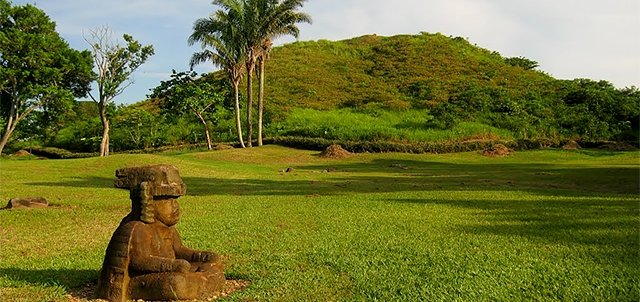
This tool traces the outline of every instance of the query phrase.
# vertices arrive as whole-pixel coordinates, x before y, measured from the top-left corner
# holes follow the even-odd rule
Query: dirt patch
[[[567,150],[574,150],[581,149],[581,146],[575,141],[570,141],[568,142],[562,146],[562,149]]]
[[[327,158],[339,159],[348,157],[352,154],[351,153],[342,148],[340,145],[332,145],[328,147],[321,153],[320,152],[320,157]]]
[[[513,150],[512,150],[501,144],[495,144],[485,149],[482,153],[485,156],[492,157],[496,157],[507,156],[513,153]]]
[[[95,299],[95,291],[97,288],[97,279],[96,281],[88,284],[80,288],[72,289],[67,296],[68,302],[107,302],[107,300],[99,299]],[[206,299],[200,300],[192,300],[195,301],[215,301],[216,299],[225,297],[229,296],[235,292],[243,290],[250,285],[250,281],[244,280],[226,280],[224,290],[219,294]],[[143,300],[135,300],[133,301],[143,302]]]

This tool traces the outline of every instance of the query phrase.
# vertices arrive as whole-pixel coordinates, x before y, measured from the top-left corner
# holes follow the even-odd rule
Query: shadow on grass
[[[71,289],[84,286],[90,282],[97,282],[98,276],[98,270],[85,270],[63,269],[32,269],[10,268],[0,268],[0,275],[10,280],[29,283],[30,285],[41,286],[61,286],[67,289]]]
[[[94,188],[110,188],[114,187],[115,177],[111,178],[103,177],[91,176],[86,177],[77,177],[67,178],[66,180],[55,182],[37,182],[29,183],[30,185],[43,186],[51,186],[55,187],[59,186],[64,187]]]
[[[211,177],[183,177],[188,189],[188,194],[196,196],[221,195],[280,195],[284,196],[317,194],[322,195],[337,195],[359,193],[429,191],[442,190],[465,191],[524,191],[543,195],[566,196],[592,196],[606,194],[636,194],[640,192],[640,170],[635,167],[577,167],[549,164],[521,164],[492,162],[483,164],[459,164],[406,160],[394,160],[380,159],[365,163],[327,163],[327,165],[303,166],[294,167],[294,173],[281,173],[273,170],[274,176],[267,179],[226,179]],[[55,182],[30,183],[39,186],[89,187],[104,188],[113,187],[113,179],[101,177],[88,177]],[[297,177],[304,173],[304,178]]]
[[[443,205],[466,209],[475,210],[477,219],[473,221],[452,226],[464,233],[484,235],[488,234],[509,237],[518,236],[534,241],[566,244],[570,243],[596,246],[598,251],[607,253],[617,257],[638,259],[640,255],[640,237],[638,237],[638,225],[640,210],[636,203],[617,201],[600,202],[593,200],[562,201],[542,200],[537,201],[509,200],[482,201],[466,200],[455,200],[441,201],[426,199],[395,199],[388,202]]]

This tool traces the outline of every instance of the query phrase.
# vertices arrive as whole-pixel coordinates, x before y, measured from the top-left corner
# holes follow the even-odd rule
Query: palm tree
[[[232,79],[236,98],[236,122],[240,139],[242,139],[239,121],[238,83],[242,75],[240,68],[243,62],[247,75],[247,136],[248,146],[252,148],[253,128],[253,75],[256,70],[256,63],[259,63],[258,74],[260,78],[259,89],[259,133],[258,143],[262,146],[262,120],[264,104],[264,65],[271,47],[271,39],[286,35],[292,35],[298,38],[299,30],[296,24],[303,22],[311,22],[310,16],[297,10],[307,0],[213,0],[213,4],[222,7],[214,16],[207,19],[199,19],[194,26],[194,34],[189,38],[190,44],[201,42],[206,51],[194,54],[192,61],[192,65],[210,60],[215,64],[224,68]],[[214,50],[206,50],[209,46]]]
[[[258,110],[258,145],[262,147],[263,131],[264,91],[265,67],[272,45],[272,40],[279,37],[287,35],[291,35],[298,38],[299,32],[298,23],[311,23],[311,18],[308,14],[298,11],[303,5],[306,0],[257,0],[258,7],[259,23],[257,30],[256,44],[254,48],[256,51],[258,67],[257,72],[259,79]]]
[[[259,9],[261,3],[266,1],[264,0],[243,0],[244,8],[242,12],[244,17],[242,26],[243,38],[246,54],[245,66],[247,74],[247,126],[248,146],[252,148],[253,130],[253,75],[259,54],[261,12]]]
[[[234,32],[235,43],[242,45],[244,55],[244,61],[247,77],[247,142],[249,147],[252,147],[253,127],[253,84],[253,76],[259,51],[258,46],[260,39],[259,33],[260,17],[259,4],[266,0],[213,0],[213,4],[221,7],[223,9],[218,13],[233,17],[233,22],[228,23],[230,30]]]
[[[219,10],[214,15],[207,18],[198,19],[194,24],[192,34],[188,40],[189,45],[193,45],[200,42],[204,51],[194,53],[190,62],[191,67],[209,61],[225,70],[234,89],[236,129],[240,145],[245,148],[242,132],[239,101],[239,84],[243,74],[243,67],[246,55],[241,30],[240,32],[241,16],[237,13],[243,9],[241,2],[232,0],[228,1],[219,0],[212,3],[222,6],[226,10]]]

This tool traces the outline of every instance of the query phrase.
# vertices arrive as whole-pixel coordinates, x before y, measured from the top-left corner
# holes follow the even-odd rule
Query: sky
[[[521,56],[539,62],[539,69],[559,79],[589,78],[595,80],[607,80],[619,88],[632,86],[640,87],[640,0],[393,0],[308,0],[301,10],[311,15],[314,23],[300,25],[300,41],[325,39],[340,40],[370,34],[389,36],[398,34],[439,33],[449,36],[460,36],[483,48],[499,52],[506,57]],[[84,37],[92,30],[105,25],[112,29],[117,39],[127,32],[143,44],[153,44],[156,54],[133,74],[134,83],[114,102],[127,104],[144,100],[147,94],[163,80],[167,80],[173,69],[180,71],[188,70],[190,55],[199,50],[198,46],[188,47],[187,40],[195,20],[206,17],[217,9],[207,0],[13,0],[14,5],[32,4],[43,10],[57,25],[58,32],[74,49],[89,49]],[[211,64],[202,64],[195,69],[200,73],[215,71]],[[275,41],[276,45],[294,42],[294,38],[283,38]]]

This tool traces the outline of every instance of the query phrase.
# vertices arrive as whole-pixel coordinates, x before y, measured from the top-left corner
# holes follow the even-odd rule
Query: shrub
[[[31,147],[31,153],[35,155],[44,157],[52,159],[64,159],[81,158],[94,157],[100,155],[97,152],[93,153],[75,153],[64,149],[52,147]]]

